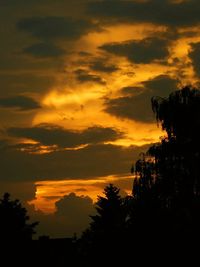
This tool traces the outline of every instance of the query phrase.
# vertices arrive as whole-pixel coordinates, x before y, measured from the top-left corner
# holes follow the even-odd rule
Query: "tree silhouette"
[[[161,123],[163,129],[166,130],[169,139],[174,136],[177,140],[186,140],[195,141],[199,139],[198,133],[200,132],[200,118],[199,120],[200,113],[200,109],[199,105],[200,101],[200,91],[194,88],[188,86],[181,89],[170,94],[168,98],[152,97],[152,109],[156,116],[158,122]]]
[[[125,227],[127,218],[127,214],[126,198],[122,198],[119,193],[120,189],[110,183],[109,185],[105,187],[104,192],[103,192],[105,196],[98,196],[98,200],[96,204],[96,214],[91,216],[92,221],[89,228],[83,233],[81,240],[81,252],[89,262],[90,264],[93,258],[99,257],[99,253],[101,254],[101,258],[99,261],[107,260],[107,264],[110,258],[113,258],[113,255],[118,252],[119,247],[121,251],[120,245],[124,236],[125,232]]]
[[[190,87],[185,87],[183,89],[170,94],[168,98],[159,98],[157,97],[152,99],[152,107],[158,121],[166,132],[167,136],[162,138],[161,142],[152,146],[142,158],[136,162],[135,171],[136,177],[133,188],[134,204],[132,211],[132,220],[141,225],[148,221],[150,228],[154,230],[161,235],[181,236],[185,235],[190,236],[199,233],[199,226],[200,220],[199,216],[200,208],[200,137],[200,92]]]
[[[190,87],[184,87],[183,89],[170,94],[168,98],[164,98],[156,97],[152,98],[152,108],[156,116],[158,122],[166,132],[166,136],[162,137],[160,142],[151,146],[146,153],[141,154],[141,157],[131,169],[135,174],[133,186],[133,193],[131,197],[121,198],[119,195],[119,189],[111,185],[107,186],[104,191],[105,197],[99,197],[96,206],[97,215],[91,216],[92,220],[89,228],[83,235],[81,241],[85,250],[83,253],[87,259],[103,259],[104,264],[106,258],[111,260],[110,266],[114,266],[117,263],[116,256],[120,259],[128,259],[129,264],[132,259],[135,264],[157,263],[162,264],[159,260],[158,254],[170,264],[174,257],[180,261],[186,255],[190,256],[190,261],[199,248],[194,246],[194,239],[199,240],[200,234],[200,130],[200,91]],[[192,254],[190,254],[190,248],[192,248]],[[131,258],[132,253],[135,255]]]
[[[29,217],[27,214],[27,210],[23,207],[22,206],[19,200],[10,200],[10,195],[6,192],[1,200],[0,198],[0,237],[1,241],[8,243],[12,243],[14,242],[16,243],[30,241],[35,231],[34,229],[38,223],[36,222],[30,224],[28,223],[29,219]]]
[[[126,215],[123,203],[123,200],[119,194],[120,189],[111,184],[109,184],[109,185],[105,187],[104,192],[105,197],[101,196],[98,196],[98,200],[96,204],[96,208],[97,214],[93,216],[89,216],[92,218],[91,228],[93,232],[98,232],[101,234],[104,232],[105,233],[109,233],[114,232],[121,227],[125,223]]]

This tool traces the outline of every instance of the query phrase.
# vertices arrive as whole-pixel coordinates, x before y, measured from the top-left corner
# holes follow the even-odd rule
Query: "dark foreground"
[[[115,240],[115,242],[103,241],[98,244],[91,250],[86,253],[82,251],[79,242],[69,238],[61,239],[49,239],[43,238],[39,240],[34,240],[25,244],[5,244],[1,247],[0,266],[57,266],[55,267],[64,266],[118,266],[119,264],[122,266],[142,266],[147,264],[149,266],[172,266],[176,265],[179,266],[183,264],[189,266],[193,266],[198,264],[200,252],[199,237],[183,236],[178,239],[170,237],[163,239],[152,235],[147,238],[136,239],[131,242],[130,239],[123,242]]]

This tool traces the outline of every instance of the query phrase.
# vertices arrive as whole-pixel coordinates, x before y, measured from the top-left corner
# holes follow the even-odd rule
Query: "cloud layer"
[[[30,150],[27,151],[27,145],[19,147],[4,145],[0,151],[0,159],[2,164],[1,171],[1,175],[0,179],[3,181],[32,181],[51,180],[74,179],[87,179],[114,174],[126,173],[130,171],[131,163],[138,158],[139,153],[146,151],[148,145],[139,147],[135,146],[125,147],[108,144],[97,144],[95,145],[90,145],[84,148],[77,150],[58,150],[47,153],[40,154],[36,153],[30,153]],[[31,145],[33,150],[34,145]],[[38,152],[37,148],[35,152]]]
[[[88,14],[105,19],[105,22],[109,23],[109,19],[119,22],[119,21],[134,22],[146,22],[165,25],[170,26],[189,26],[199,24],[200,20],[198,15],[200,11],[200,4],[198,0],[180,1],[182,2],[176,3],[175,1],[165,0],[161,1],[157,0],[141,1],[133,1],[121,0],[117,1],[113,0],[108,1],[104,0],[105,1],[94,1],[88,4]]]
[[[41,43],[34,44],[30,46],[23,49],[23,53],[31,55],[35,57],[42,58],[56,57],[63,56],[65,54],[65,50],[53,44],[49,43],[43,43],[45,42]]]
[[[153,113],[151,108],[151,104],[150,99],[154,96],[166,97],[171,92],[177,89],[178,84],[177,80],[165,75],[161,75],[149,81],[143,82],[143,88],[138,88],[130,87],[122,88],[122,93],[126,95],[121,97],[112,99],[108,99],[105,104],[106,108],[105,110],[109,113],[120,118],[125,118],[138,121],[146,122],[146,123],[155,121]]]
[[[40,104],[37,101],[30,97],[24,96],[12,96],[14,97],[10,97],[0,98],[0,107],[9,108],[15,108],[22,111],[34,110],[35,109],[41,108]]]
[[[49,146],[56,145],[60,147],[67,148],[71,148],[87,144],[95,144],[102,143],[106,141],[112,141],[117,139],[123,136],[123,134],[114,129],[110,128],[106,128],[95,126],[87,129],[81,132],[68,130],[61,127],[54,125],[46,124],[42,124],[37,126],[28,128],[11,128],[7,130],[8,134],[14,136],[14,137],[31,139],[35,141],[39,142],[43,145]]]
[[[25,18],[20,20],[17,25],[18,29],[24,31],[33,35],[33,36],[38,38],[42,40],[48,40],[65,39],[69,39],[69,40],[78,38],[82,35],[94,30],[98,29],[98,26],[86,20],[77,20],[70,17],[52,16],[49,16],[45,17],[33,17]]]
[[[114,54],[118,56],[123,56],[130,60],[131,62],[138,63],[149,63],[155,60],[164,60],[169,55],[167,47],[168,43],[166,40],[158,38],[147,38],[142,40],[137,41],[133,40],[121,43],[116,43],[106,44],[100,47],[100,49],[104,50],[110,53]]]

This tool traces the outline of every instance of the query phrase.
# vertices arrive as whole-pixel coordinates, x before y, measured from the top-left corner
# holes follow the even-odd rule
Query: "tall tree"
[[[159,98],[157,97],[152,99],[152,107],[158,122],[167,133],[166,137],[162,138],[161,143],[152,146],[144,156],[136,164],[136,177],[133,188],[133,193],[136,207],[134,217],[145,219],[142,217],[154,218],[152,225],[158,229],[162,225],[167,225],[167,228],[176,232],[184,233],[198,230],[200,206],[200,139],[200,93],[198,90],[188,87],[183,88],[183,89],[170,94],[168,98]]]
[[[98,196],[98,200],[96,204],[96,208],[97,214],[91,217],[93,221],[91,223],[91,229],[98,232],[103,233],[103,232],[108,234],[109,233],[113,232],[120,228],[125,222],[126,216],[123,204],[123,200],[119,194],[120,189],[111,184],[109,184],[109,185],[105,187],[104,192],[105,197],[101,196]]]
[[[81,253],[85,255],[86,260],[91,262],[94,258],[98,258],[98,260],[103,261],[107,260],[108,264],[109,259],[113,259],[114,256],[121,247],[122,239],[124,236],[127,217],[126,199],[121,197],[119,193],[120,189],[113,185],[114,184],[110,184],[104,188],[104,196],[99,196],[96,205],[96,214],[91,216],[92,221],[89,228],[83,233],[81,240]],[[99,258],[100,254],[101,258]]]
[[[36,222],[28,224],[29,218],[28,214],[27,216],[27,211],[21,204],[19,200],[12,200],[11,201],[9,193],[5,193],[2,199],[0,199],[0,237],[1,241],[8,242],[8,243],[17,242],[22,242],[31,240],[33,235],[35,232],[34,228],[35,228],[38,223]]]

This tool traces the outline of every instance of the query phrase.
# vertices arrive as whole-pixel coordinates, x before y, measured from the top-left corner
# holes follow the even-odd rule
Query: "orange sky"
[[[113,182],[121,188],[122,194],[131,192],[133,178],[130,173],[131,166],[139,157],[141,152],[147,150],[149,145],[158,141],[163,134],[151,112],[150,101],[152,96],[166,97],[171,92],[187,84],[198,85],[200,70],[199,58],[200,50],[200,24],[199,20],[200,2],[196,0],[165,0],[161,1],[149,0],[123,0],[113,1],[95,0],[57,1],[49,0],[11,1],[0,2],[1,25],[0,30],[1,41],[0,58],[0,155],[2,166],[0,177],[1,193],[7,189],[25,202],[33,204],[35,208],[49,214],[55,212],[55,203],[73,192],[78,196],[89,196],[94,202],[107,183]]]
[[[112,183],[120,187],[120,177],[116,176],[107,176],[105,177],[99,177],[95,179],[85,180],[73,180],[51,181],[45,181],[37,182],[36,185],[37,189],[36,194],[36,200],[30,202],[30,204],[34,204],[36,208],[43,211],[47,213],[51,213],[55,211],[55,205],[54,207],[55,202],[59,200],[63,195],[67,195],[72,192],[75,192],[77,196],[82,196],[87,195],[92,199],[94,203],[97,201],[97,196],[102,195],[103,188],[109,183]],[[121,191],[122,196],[127,194],[131,194],[131,189],[133,181],[133,177],[129,174],[122,176],[122,178],[126,186],[124,190],[125,191]]]
[[[115,64],[121,69],[111,74],[102,74],[102,78],[106,80],[107,85],[90,83],[84,84],[78,83],[73,75],[73,71],[80,67],[79,62],[80,58],[74,53],[66,58],[67,67],[66,72],[70,78],[65,84],[65,78],[63,74],[57,76],[58,84],[48,90],[47,94],[42,97],[41,102],[43,108],[36,113],[32,121],[32,126],[45,122],[59,125],[67,129],[82,130],[94,125],[99,125],[103,127],[113,127],[127,133],[125,137],[112,142],[111,143],[124,146],[134,145],[142,145],[152,142],[157,142],[162,133],[155,123],[149,124],[126,119],[120,119],[109,114],[104,111],[104,98],[108,96],[115,98],[120,96],[120,88],[128,86],[139,86],[141,82],[148,80],[165,73],[174,77],[176,72],[176,66],[172,65],[163,65],[153,63],[146,65],[142,64],[134,68],[130,64],[126,58],[110,57],[108,63]],[[71,192],[77,192],[77,195],[89,195],[95,202],[97,195],[102,193],[103,187],[97,185],[111,181],[116,182],[113,176],[102,177],[84,181],[80,180],[46,181],[37,182],[36,200],[31,202],[36,208],[46,212],[53,212],[55,208],[54,203],[62,196]],[[165,32],[166,28],[161,26],[157,27],[153,25],[145,24],[135,25],[120,24],[106,28],[104,32],[95,33],[91,33],[79,40],[74,47],[74,52],[83,50],[89,53],[93,53],[98,57],[105,57],[97,48],[105,43],[121,42],[133,39],[140,40],[155,34]],[[175,58],[179,58],[184,63],[180,66],[187,74],[185,80],[190,80],[193,75],[193,71],[191,67],[185,68],[184,62],[189,62],[187,55],[190,48],[189,43],[200,41],[200,37],[183,38],[169,46],[170,56],[168,59],[169,63]],[[133,70],[133,75],[126,75]],[[127,193],[131,193],[131,182],[130,187]],[[83,188],[83,192],[79,191],[79,187]],[[92,72],[96,76],[98,73]],[[68,67],[70,65],[70,72]],[[86,70],[88,69],[83,65]]]
[[[109,63],[115,63],[121,69],[110,75],[102,74],[102,78],[106,78],[107,85],[90,83],[84,84],[77,83],[72,73],[73,69],[80,68],[77,62],[81,59],[74,55],[66,58],[67,65],[72,67],[69,72],[66,66],[66,71],[70,77],[69,83],[65,84],[62,80],[62,75],[57,77],[60,84],[50,89],[48,93],[40,100],[44,108],[36,113],[31,124],[36,125],[45,121],[49,123],[57,124],[69,129],[82,130],[93,125],[99,124],[103,127],[114,127],[122,131],[126,132],[126,136],[122,139],[117,140],[111,143],[124,146],[128,146],[133,144],[140,145],[151,142],[157,142],[162,133],[155,123],[150,124],[146,124],[126,119],[120,119],[110,115],[103,110],[104,98],[108,95],[114,98],[121,95],[119,89],[128,86],[137,86],[142,82],[165,73],[174,77],[176,73],[177,66],[173,65],[165,65],[155,64],[141,65],[133,69],[125,58],[109,57]],[[75,51],[79,51],[83,50],[89,53],[93,53],[97,56],[103,57],[102,53],[98,51],[97,47],[109,42],[121,42],[133,39],[140,40],[153,34],[167,31],[165,27],[157,27],[153,25],[145,24],[136,25],[118,24],[117,26],[105,28],[105,32],[91,33],[79,40],[75,46]],[[102,191],[102,187],[96,187],[95,183],[104,183],[115,180],[109,176],[107,177],[83,181],[70,180],[62,181],[54,181],[40,182],[36,183],[37,189],[36,200],[32,202],[37,208],[47,212],[52,212],[56,200],[64,194],[78,190],[80,187],[87,191],[77,192],[78,196],[86,194],[94,200]],[[200,41],[200,37],[181,38],[176,44],[172,42],[169,48],[170,53],[169,62],[173,62],[173,58],[179,58],[182,62],[181,66],[187,74],[184,80],[191,80],[194,74],[191,67],[185,68],[184,63],[189,61],[187,55],[190,48],[189,43]],[[135,73],[130,77],[127,73],[132,71]],[[54,194],[56,197],[49,200]],[[131,187],[127,191],[131,192]],[[98,74],[94,72],[91,74]]]

